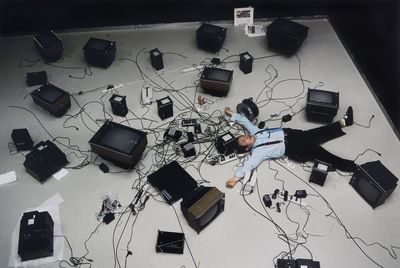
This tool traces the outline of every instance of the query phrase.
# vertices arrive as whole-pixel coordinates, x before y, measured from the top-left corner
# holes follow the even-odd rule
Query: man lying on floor
[[[303,162],[316,160],[331,164],[333,168],[348,172],[354,172],[357,166],[354,161],[341,158],[325,150],[320,144],[339,137],[345,135],[341,128],[353,125],[353,110],[351,106],[347,110],[345,116],[340,120],[325,126],[303,131],[302,130],[287,128],[267,128],[261,130],[242,115],[234,113],[229,107],[225,107],[224,113],[231,117],[231,121],[241,124],[250,134],[240,136],[237,140],[239,146],[245,150],[250,151],[251,155],[247,160],[242,167],[238,168],[234,177],[227,180],[226,186],[232,188],[244,177],[247,172],[256,168],[265,160],[279,158],[286,156],[290,159],[299,162]]]

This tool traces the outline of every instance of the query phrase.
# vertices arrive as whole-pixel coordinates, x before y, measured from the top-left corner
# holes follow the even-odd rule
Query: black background
[[[400,32],[400,1],[394,0],[269,0],[242,1],[238,0],[135,0],[21,0],[0,0],[0,33],[4,35],[31,34],[50,29],[57,30],[74,28],[159,23],[195,21],[222,20],[233,20],[233,8],[251,6],[255,7],[255,18],[273,18],[283,16],[301,16],[328,15],[333,25],[347,48],[364,74],[397,128],[400,129],[400,96],[399,92]]]

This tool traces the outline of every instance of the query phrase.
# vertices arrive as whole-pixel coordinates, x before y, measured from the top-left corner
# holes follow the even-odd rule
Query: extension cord
[[[124,84],[120,84],[116,86],[115,86],[102,90],[103,93],[107,93],[106,92],[120,88],[124,86]]]
[[[300,206],[307,206],[307,205],[306,201],[302,200],[305,198],[298,198],[297,201],[295,196],[288,196],[288,197],[287,201],[291,201],[289,202],[294,203]],[[281,192],[276,196],[282,199],[284,199],[284,194]]]
[[[224,155],[219,156],[219,164],[223,165],[224,164],[228,163],[235,160],[239,158],[237,154],[235,153],[233,153],[226,156]]]
[[[242,190],[249,192],[253,192],[253,190],[256,184],[257,178],[257,171],[255,170],[251,171],[247,171],[245,175],[242,182],[244,185],[244,189]]]
[[[142,104],[151,104],[152,102],[152,87],[148,86],[146,86],[146,87],[142,89],[141,94],[142,100]]]
[[[191,67],[182,69],[181,72],[183,73],[192,72],[198,70],[196,71],[201,71],[204,67],[205,66],[201,65],[197,67]]]

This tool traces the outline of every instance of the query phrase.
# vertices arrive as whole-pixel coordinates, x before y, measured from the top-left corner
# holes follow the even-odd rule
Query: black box
[[[314,164],[309,180],[309,182],[312,182],[317,184],[321,186],[325,185],[324,184],[329,171],[330,171],[331,167],[331,165],[317,160],[315,160]]]
[[[32,92],[31,96],[34,102],[46,110],[50,112],[53,116],[59,117],[63,116],[71,106],[70,95],[65,91],[49,83],[47,83]]]
[[[45,71],[41,71],[39,72],[31,72],[27,73],[26,82],[28,86],[42,85],[47,83],[47,75]]]
[[[126,100],[126,96],[121,96],[116,94],[112,94],[114,95],[109,99],[112,109],[113,114],[118,116],[125,117],[128,112],[128,110]]]
[[[251,73],[252,72],[253,58],[248,52],[245,52],[240,54],[240,62],[239,67],[241,71],[245,74]]]
[[[214,53],[219,51],[221,48],[226,37],[226,33],[227,29],[222,27],[206,23],[203,23],[196,31],[196,41],[197,39],[198,48],[202,49],[206,51]]]
[[[46,211],[40,212],[34,211],[24,213],[20,221],[19,239],[18,246],[18,255],[20,256],[22,261],[24,261],[53,256],[54,248],[53,249],[54,227],[54,223],[52,219],[50,214]]]
[[[23,164],[27,172],[35,178],[42,183],[52,175],[57,172],[62,168],[68,163],[66,156],[55,144],[48,140],[44,142],[40,142],[34,146],[32,150],[26,156],[26,158]]]
[[[185,236],[184,233],[171,232],[167,232],[158,230],[158,234],[157,241],[155,249],[156,249],[156,252],[167,253],[183,254],[185,240]]]
[[[188,143],[181,144],[181,148],[184,154],[185,159],[186,158],[189,157],[194,156],[196,155],[196,151],[193,143],[191,142],[186,142]]]
[[[307,100],[306,108],[305,108],[307,119],[311,121],[315,121],[319,122],[328,123],[332,122],[337,113],[339,106],[339,92],[333,92],[329,91],[314,89],[308,89]]]
[[[173,103],[169,96],[168,96],[161,99],[157,100],[157,104],[158,112],[159,117],[163,120],[165,119],[173,116]]]
[[[203,90],[207,93],[216,96],[226,96],[229,92],[233,77],[233,71],[217,68],[209,67],[205,67],[200,78],[200,85]]]
[[[88,64],[98,67],[104,68],[108,68],[110,66],[114,59],[116,51],[116,46],[115,42],[96,38],[91,37],[85,45],[83,49],[85,58]]]
[[[228,130],[228,132],[218,137],[216,142],[215,145],[216,148],[219,154],[222,154],[227,155],[231,154],[235,151],[236,143],[236,139]]]
[[[27,129],[25,128],[23,129],[14,129],[12,132],[11,136],[12,140],[18,151],[31,150],[33,147],[33,142],[31,137]]]
[[[163,59],[163,55],[157,48],[152,50],[148,53],[150,53],[151,63],[153,68],[158,71],[159,70],[164,68]]]
[[[101,157],[115,164],[115,165],[125,169],[132,169],[140,159],[147,144],[147,137],[145,132],[120,124],[109,121],[106,121],[103,125],[93,136],[89,141],[92,152],[96,153]]]
[[[53,62],[58,60],[61,58],[63,50],[63,45],[61,39],[52,31],[48,31],[39,34],[33,37],[34,42],[37,50],[42,57],[43,57],[46,62]]]
[[[267,31],[266,36],[268,43],[268,47],[277,51],[284,54],[290,55],[295,53],[298,49],[307,36],[308,32],[308,27],[304,26],[300,24],[284,18],[279,18],[274,20],[271,24],[267,26]]]
[[[365,163],[358,167],[356,171],[353,175],[349,183],[370,206],[374,208],[384,203],[385,201],[391,194],[397,186],[398,178],[393,174],[379,161]]]

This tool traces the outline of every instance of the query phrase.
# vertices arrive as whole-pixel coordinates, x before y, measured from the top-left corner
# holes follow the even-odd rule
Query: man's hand
[[[234,113],[230,108],[231,107],[225,107],[224,111],[226,115],[232,116]]]
[[[236,177],[235,177],[228,179],[226,182],[226,187],[231,188],[233,188],[240,180],[240,178]]]

